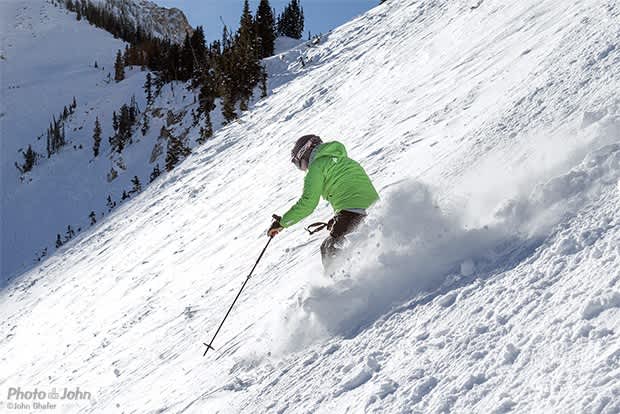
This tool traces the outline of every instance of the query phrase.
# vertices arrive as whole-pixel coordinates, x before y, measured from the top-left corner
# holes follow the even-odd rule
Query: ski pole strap
[[[309,225],[304,229],[309,232],[310,236],[325,229],[328,227],[328,223],[321,222],[317,222]]]
[[[319,222],[313,223],[309,225],[305,228],[306,232],[307,230],[311,236],[312,235],[325,229],[332,231],[331,230],[335,219],[331,219],[328,223],[323,222]]]

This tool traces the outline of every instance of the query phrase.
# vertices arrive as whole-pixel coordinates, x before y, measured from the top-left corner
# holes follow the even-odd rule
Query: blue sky
[[[243,6],[243,0],[153,0],[164,7],[176,7],[184,11],[192,26],[202,25],[205,29],[205,33],[208,40],[213,40],[221,35],[222,27],[221,19],[230,27],[236,29]],[[313,33],[325,33],[374,7],[379,4],[379,0],[301,0],[305,15],[306,22],[304,38],[309,30]],[[270,0],[271,6],[279,13],[290,0]],[[250,5],[254,14],[260,0],[250,0]]]

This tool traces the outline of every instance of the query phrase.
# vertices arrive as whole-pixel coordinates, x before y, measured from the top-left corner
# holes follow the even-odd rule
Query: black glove
[[[274,214],[273,216],[272,216],[274,220],[271,225],[267,232],[268,237],[273,237],[277,235],[279,232],[283,230],[283,228],[279,221],[282,218]]]

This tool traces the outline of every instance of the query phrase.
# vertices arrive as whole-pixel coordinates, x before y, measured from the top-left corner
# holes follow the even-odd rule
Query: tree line
[[[275,40],[278,34],[301,39],[304,25],[303,8],[298,0],[291,0],[282,13],[276,18],[268,0],[261,0],[255,15],[251,13],[248,0],[245,0],[238,30],[234,33],[225,26],[221,38],[207,44],[203,28],[199,25],[192,33],[187,33],[182,44],[177,44],[167,39],[161,39],[149,34],[142,28],[122,16],[117,16],[104,5],[86,0],[65,0],[65,7],[96,26],[103,28],[129,43],[124,51],[118,51],[114,67],[114,78],[118,83],[124,79],[124,68],[128,66],[146,67],[157,74],[157,83],[160,89],[162,84],[173,81],[191,82],[192,87],[199,88],[199,115],[205,115],[206,119],[201,129],[201,138],[206,139],[213,133],[209,114],[215,107],[214,101],[218,98],[222,100],[222,111],[225,121],[229,122],[237,118],[237,112],[246,110],[256,87],[261,85],[262,95],[266,95],[267,74],[260,63],[262,59],[273,55]]]
[[[64,107],[62,112],[58,115],[58,119],[54,115],[46,131],[46,146],[47,158],[50,158],[53,154],[58,152],[66,143],[65,121],[73,114],[77,106],[77,102],[74,96],[72,101],[69,105]],[[23,160],[22,163],[15,162],[15,166],[21,174],[24,174],[32,170],[32,169],[37,163],[41,155],[32,149],[32,145],[28,145],[27,151],[22,151]]]

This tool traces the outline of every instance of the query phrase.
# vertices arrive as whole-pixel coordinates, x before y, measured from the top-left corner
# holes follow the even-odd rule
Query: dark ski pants
[[[347,211],[339,211],[330,222],[330,234],[323,242],[321,246],[321,251],[323,267],[327,270],[331,265],[341,249],[338,245],[344,240],[345,236],[355,230],[355,228],[364,220],[365,215]]]

